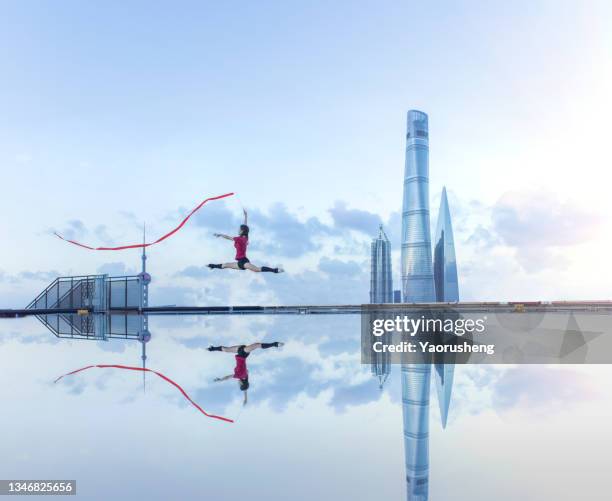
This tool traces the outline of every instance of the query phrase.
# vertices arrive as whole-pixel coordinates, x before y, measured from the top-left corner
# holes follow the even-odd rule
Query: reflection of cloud
[[[499,411],[506,411],[514,409],[519,409],[530,412],[552,412],[566,408],[579,401],[589,399],[593,395],[586,375],[567,369],[553,369],[542,366],[523,366],[505,370],[493,385],[492,404]]]
[[[110,339],[106,341],[97,341],[98,347],[105,352],[114,353],[123,353],[126,351],[126,347],[127,341],[120,339]]]
[[[41,332],[36,334],[29,334],[21,332],[12,331],[6,332],[0,332],[0,344],[7,342],[9,340],[13,340],[23,344],[58,344],[61,340],[41,326]]]
[[[198,367],[209,367],[206,378],[209,382],[215,377],[231,373],[234,366],[234,355],[225,353],[210,353],[204,349],[211,344],[228,345],[253,342],[279,340],[287,343],[282,350],[272,349],[255,351],[248,359],[251,387],[249,391],[249,406],[265,405],[279,412],[304,396],[315,398],[324,395],[328,405],[338,412],[345,411],[350,405],[361,405],[381,398],[377,380],[370,375],[370,367],[359,365],[360,341],[359,319],[308,317],[284,317],[263,321],[258,318],[251,317],[244,319],[217,318],[205,327],[194,327],[180,332],[176,330],[165,339],[182,348],[187,348],[190,355],[185,360],[197,360]],[[211,408],[222,409],[240,399],[241,394],[234,380],[221,383],[198,384],[197,396]],[[150,344],[149,349],[154,358],[154,347]]]
[[[376,381],[373,378],[358,385],[342,386],[338,386],[335,388],[333,396],[330,403],[336,410],[341,412],[345,411],[348,406],[362,405],[381,399],[381,392]]]
[[[206,338],[201,336],[195,336],[193,337],[184,338],[182,337],[176,337],[176,342],[190,349],[197,349],[206,348],[211,345],[216,343],[210,341]]]

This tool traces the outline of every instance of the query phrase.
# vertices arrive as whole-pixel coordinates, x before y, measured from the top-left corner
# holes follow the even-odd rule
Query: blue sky
[[[443,184],[448,188],[457,251],[462,300],[609,299],[612,293],[602,274],[611,243],[609,118],[612,114],[612,8],[607,1],[433,2],[60,2],[26,1],[0,4],[0,159],[3,244],[0,248],[0,305],[22,307],[57,275],[138,272],[138,252],[93,253],[65,244],[51,234],[55,230],[97,246],[139,241],[143,220],[152,238],[164,234],[203,198],[235,190],[240,197],[206,206],[177,236],[150,250],[152,304],[267,304],[365,302],[368,297],[368,244],[382,221],[394,244],[394,272],[397,280],[406,111],[416,107],[430,117],[430,192],[433,228]],[[211,378],[227,368],[220,359],[207,359],[204,345],[220,338],[233,342],[280,338],[289,342],[284,353],[254,368],[259,385],[240,433],[223,435],[179,404],[171,390],[153,384],[146,398],[137,397],[129,377],[94,374],[51,391],[48,383],[59,372],[93,362],[136,363],[138,345],[56,342],[34,319],[0,324],[0,356],[11,383],[0,389],[2,400],[18,402],[1,417],[4,428],[16,430],[0,459],[3,472],[69,475],[75,454],[137,491],[146,484],[133,481],[132,462],[113,463],[105,444],[115,441],[123,457],[138,449],[139,478],[156,477],[153,491],[163,500],[167,494],[159,479],[183,484],[185,497],[200,495],[202,471],[229,481],[236,495],[247,495],[235,482],[235,461],[246,443],[289,481],[256,492],[270,499],[298,491],[311,498],[341,499],[350,484],[354,499],[371,494],[372,482],[359,483],[375,470],[389,498],[404,493],[397,380],[381,395],[359,361],[349,325],[289,324],[269,319],[235,319],[223,325],[205,320],[154,320],[150,363],[179,381],[204,404],[238,413],[238,395],[212,387]],[[432,497],[450,489],[464,500],[502,490],[511,499],[527,495],[519,487],[528,484],[535,499],[543,499],[542,485],[555,485],[554,473],[577,481],[560,487],[556,499],[575,499],[587,483],[595,496],[604,492],[600,444],[609,439],[610,391],[605,368],[568,369],[556,379],[544,368],[522,371],[472,368],[459,374],[448,432],[432,431]],[[243,205],[249,209],[252,229],[249,255],[256,264],[283,264],[288,272],[281,276],[209,271],[204,265],[232,259],[233,247],[212,237],[215,231],[235,232]],[[366,421],[384,431],[368,446],[354,440]],[[583,437],[568,436],[567,428],[587,418],[592,425]],[[78,471],[92,498],[97,479],[88,466]],[[464,479],[480,470],[488,474],[476,493]],[[580,472],[563,460],[568,450],[585,462]],[[329,457],[322,458],[315,438],[323,436],[329,445]],[[345,451],[363,459],[358,470],[345,463]],[[458,450],[475,450],[469,457],[442,462]],[[313,470],[320,481],[316,486],[297,474]],[[271,474],[255,460],[252,479]],[[64,463],[56,459],[62,442],[70,443]],[[545,444],[525,459],[534,442]],[[278,434],[292,439],[277,445]]]
[[[200,216],[201,229],[188,228],[178,240],[155,252],[155,279],[169,283],[178,270],[231,256],[231,250],[212,240],[208,227],[217,226],[230,233],[240,214],[241,203],[262,217],[253,217],[253,255],[262,262],[282,263],[296,275],[318,271],[322,257],[368,269],[363,250],[381,220],[391,235],[398,235],[406,110],[416,108],[429,112],[431,133],[431,202],[434,221],[442,185],[448,185],[464,299],[561,299],[610,296],[609,286],[600,283],[597,261],[604,258],[611,215],[606,199],[610,157],[605,130],[610,110],[610,35],[605,30],[611,12],[606,2],[528,2],[504,6],[482,2],[414,2],[254,3],[238,6],[206,2],[152,3],[21,2],[3,4],[0,37],[0,109],[0,166],[11,188],[4,191],[0,207],[9,217],[2,223],[13,244],[1,248],[2,295],[18,306],[44,283],[14,283],[25,272],[90,273],[111,261],[133,266],[133,255],[87,255],[50,238],[50,230],[64,230],[93,243],[121,243],[139,238],[139,226],[146,220],[151,235],[160,235],[205,196],[236,190],[241,200],[228,202],[226,219],[213,219],[212,207]],[[399,241],[395,238],[395,273],[399,274]]]

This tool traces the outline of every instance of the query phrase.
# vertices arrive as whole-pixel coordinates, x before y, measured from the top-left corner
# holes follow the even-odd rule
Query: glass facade
[[[436,302],[459,302],[459,297],[457,267],[452,226],[446,188],[443,188],[435,234],[433,248],[434,261],[433,262]],[[446,427],[451,398],[455,364],[435,364],[435,380],[442,425]]]
[[[403,301],[408,303],[431,302],[435,301],[430,235],[429,190],[428,178],[429,170],[428,116],[423,112],[410,110],[407,117],[407,135],[402,216],[402,240],[401,259],[402,293]],[[407,496],[408,501],[424,501],[428,500],[429,460],[428,438],[429,434],[429,398],[431,375],[431,364],[403,364],[402,369],[402,400]]]
[[[455,302],[459,301],[457,266],[455,254],[454,241],[451,219],[446,189],[444,187],[442,194],[438,218],[434,240],[434,278],[436,298],[436,302]]]
[[[433,278],[430,233],[429,198],[429,186],[428,181],[429,167],[428,118],[426,114],[412,109],[408,112],[407,125],[407,139],[404,178],[404,189],[402,215],[402,256],[401,260],[402,268],[402,293],[404,302],[431,302],[435,299]]]
[[[381,224],[379,231],[379,235],[371,242],[371,270],[370,293],[370,303],[376,304],[393,302],[392,269],[391,262],[391,246]]]
[[[407,497],[408,501],[428,501],[429,469],[429,403],[431,372],[431,364],[403,364],[401,377],[402,383],[402,395],[403,425]]]
[[[379,235],[371,242],[371,270],[370,293],[370,303],[376,304],[387,303],[393,303],[392,265],[391,262],[391,245],[383,229],[382,225],[379,226]],[[388,352],[377,354],[377,358],[371,366],[372,374],[378,378],[381,390],[390,373],[391,367],[389,360],[390,356]]]

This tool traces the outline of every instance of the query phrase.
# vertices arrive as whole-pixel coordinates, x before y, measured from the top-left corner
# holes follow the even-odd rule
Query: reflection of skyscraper
[[[433,264],[436,302],[455,302],[459,301],[457,268],[454,245],[454,240],[446,189],[444,187],[442,194],[434,241],[434,260]],[[454,373],[454,364],[435,364],[435,370],[436,386],[441,417],[443,427],[446,427],[451,396]]]
[[[423,112],[410,110],[407,119],[407,137],[402,218],[402,242],[401,265],[403,301],[408,303],[429,302],[435,301],[434,285],[432,269],[429,214],[428,161],[428,116]],[[403,364],[402,369],[402,402],[407,488],[407,497],[409,501],[426,501],[428,497],[429,465],[428,439],[429,435],[429,398],[431,371],[431,364]]]
[[[404,436],[405,460],[407,491],[407,501],[428,501],[429,465],[429,402],[431,371],[431,364],[403,364],[401,377],[402,387],[403,428]]]
[[[393,297],[392,275],[391,258],[391,245],[383,229],[382,225],[380,225],[378,238],[373,239],[371,246],[371,276],[370,303],[378,304],[385,303],[393,303]],[[381,390],[390,373],[390,356],[388,352],[376,354],[376,359],[371,366],[372,372],[374,376],[378,377]]]
[[[371,246],[371,274],[370,303],[378,304],[383,303],[393,303],[393,297],[392,275],[391,262],[391,245],[383,229],[382,225],[380,225],[378,238],[373,239]]]

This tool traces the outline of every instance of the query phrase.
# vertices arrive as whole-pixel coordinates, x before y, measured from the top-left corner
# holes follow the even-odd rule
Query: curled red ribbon
[[[174,234],[183,227],[192,215],[208,202],[225,198],[235,194],[232,192],[222,195],[208,198],[204,200],[197,206],[183,219],[179,225],[164,235],[153,242],[147,243],[133,244],[114,247],[93,247],[65,238],[56,232],[54,234],[61,239],[75,245],[89,250],[104,251],[115,251],[138,248],[142,248],[151,246],[161,242]]]
[[[54,382],[55,384],[64,377],[70,375],[93,368],[110,368],[148,372],[155,374],[178,389],[189,402],[203,414],[208,417],[232,423],[235,422],[231,419],[216,415],[210,414],[203,410],[198,404],[193,401],[180,385],[161,373],[151,369],[146,368],[118,365],[91,365],[78,369],[58,377]]]

